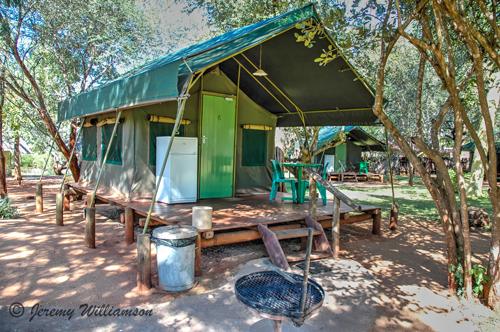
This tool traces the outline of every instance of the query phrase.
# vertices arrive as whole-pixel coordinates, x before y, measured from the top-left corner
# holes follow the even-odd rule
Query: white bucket
[[[213,208],[208,206],[194,206],[192,209],[192,226],[196,227],[199,229],[208,229],[212,228],[212,216]]]

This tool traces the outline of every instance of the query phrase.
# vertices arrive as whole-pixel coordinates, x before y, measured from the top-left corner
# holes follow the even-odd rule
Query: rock
[[[469,227],[484,227],[490,224],[490,218],[486,210],[482,208],[473,207],[469,207],[468,212],[469,223]]]

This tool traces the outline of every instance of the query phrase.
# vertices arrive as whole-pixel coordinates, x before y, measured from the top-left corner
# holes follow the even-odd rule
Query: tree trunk
[[[409,186],[413,186],[414,182],[413,169],[413,165],[412,163],[408,161],[409,180]]]
[[[7,195],[6,172],[6,162],[3,150],[3,108],[4,104],[5,88],[4,84],[1,84],[0,89],[0,146],[0,196],[3,200]],[[3,77],[3,70],[2,75]]]
[[[36,97],[38,103],[38,107],[32,100],[30,105],[35,108],[53,138],[55,138],[55,142],[60,150],[68,161],[68,164],[73,174],[75,181],[78,181],[80,176],[80,169],[76,157],[69,161],[71,154],[71,149],[64,142],[58,131],[58,130],[48,111],[42,91],[38,83],[35,78],[29,70],[25,62],[25,60],[19,53],[18,45],[9,34],[6,39],[7,45],[11,50],[18,64],[20,69],[30,84]],[[22,98],[25,96],[19,96]]]
[[[16,135],[14,145],[14,179],[18,181],[18,185],[21,185],[22,180],[21,167],[21,162],[19,145],[20,137]]]
[[[477,147],[474,150],[470,177],[468,181],[466,190],[468,195],[471,196],[482,197],[483,193],[482,191],[484,175],[484,166],[481,160]],[[494,121],[495,114],[498,106],[496,103],[499,97],[499,88],[494,84],[492,88],[488,93],[489,108],[491,120]],[[477,133],[484,151],[488,151],[488,148],[485,119],[481,120],[481,126]],[[494,78],[495,83],[499,83],[500,76],[498,73],[494,74],[495,80]]]

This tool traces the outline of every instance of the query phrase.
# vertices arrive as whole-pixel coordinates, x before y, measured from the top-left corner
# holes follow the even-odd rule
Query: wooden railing
[[[313,168],[307,167],[303,167],[304,171],[309,174],[312,179],[316,182],[321,184],[326,190],[333,194],[334,198],[333,210],[332,219],[332,246],[333,254],[334,258],[338,258],[339,252],[340,230],[340,201],[344,202],[347,206],[351,207],[355,212],[362,212],[362,208],[361,205],[355,202],[344,194],[334,187],[327,181],[317,172]],[[309,200],[313,206],[313,210],[316,211],[316,199]],[[316,189],[316,184],[310,181],[310,193],[311,191],[311,186]]]

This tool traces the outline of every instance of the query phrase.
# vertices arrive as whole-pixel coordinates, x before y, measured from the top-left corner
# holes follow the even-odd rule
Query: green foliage
[[[296,41],[299,42],[304,42],[304,47],[312,48],[315,42],[314,39],[317,34],[319,39],[325,38],[323,24],[319,23],[312,19],[310,19],[300,23],[296,24],[294,28],[301,30],[301,34],[295,33]]]
[[[19,216],[18,208],[16,206],[12,206],[10,205],[12,201],[11,199],[7,198],[4,199],[0,198],[0,218],[3,219],[11,219],[18,218]]]
[[[48,153],[40,154],[34,153],[32,154],[21,155],[21,169],[23,174],[29,174],[31,170],[35,169],[42,170],[45,165],[46,160],[48,156]],[[53,158],[51,157],[47,166],[46,174],[53,174],[52,168],[53,162]]]
[[[472,269],[470,269],[468,273],[472,278],[472,288],[473,296],[477,297],[481,297],[483,292],[484,286],[490,279],[487,275],[487,270],[483,265],[479,263],[474,265]],[[457,263],[456,265],[451,265],[448,272],[453,273],[455,279],[458,286],[457,293],[458,296],[463,296],[465,291],[464,286],[464,271],[461,263]],[[460,255],[458,258],[460,259]]]
[[[453,169],[449,169],[448,171],[451,181],[453,185],[454,192],[457,193],[459,192],[458,185],[458,180],[456,172]]]
[[[469,270],[469,275],[473,276],[472,277],[473,285],[473,291],[474,295],[479,296],[481,296],[482,292],[483,292],[484,286],[490,279],[490,278],[491,277],[487,276],[487,271],[485,267],[481,264],[475,264],[472,269]]]
[[[449,268],[449,272],[452,273],[455,278],[455,282],[458,286],[457,293],[457,295],[462,296],[464,293],[464,273],[463,268],[461,263],[457,263],[456,265],[451,265]]]

